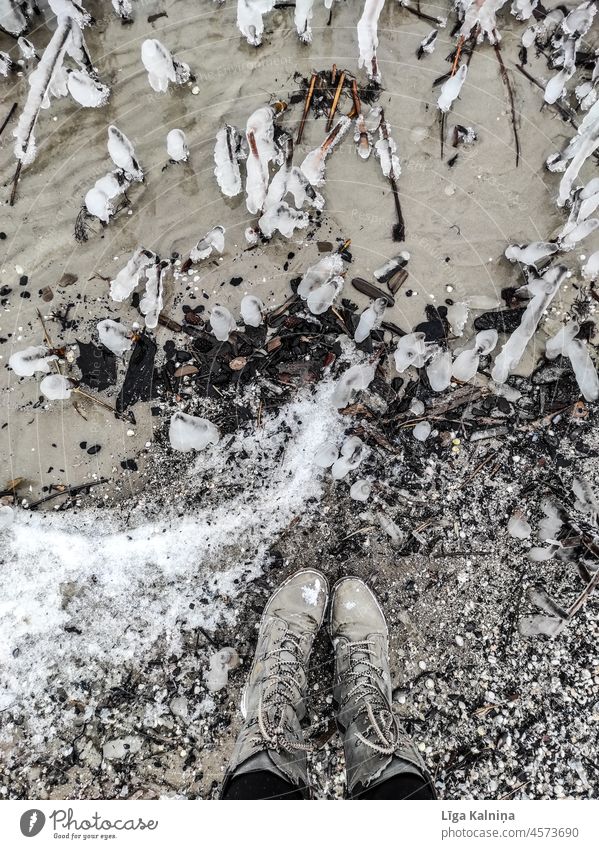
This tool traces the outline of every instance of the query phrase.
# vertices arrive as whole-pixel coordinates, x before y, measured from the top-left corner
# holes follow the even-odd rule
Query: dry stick
[[[300,144],[311,102],[318,74],[314,72],[311,77],[302,117],[297,134],[296,143]]]
[[[439,19],[422,12],[411,7],[406,5],[402,5],[402,9],[407,11],[419,18],[434,24],[438,27],[439,25]]]
[[[405,225],[396,181],[391,164],[390,172],[388,177],[392,192],[398,221],[393,230],[393,237],[394,241],[403,242],[405,239]],[[383,109],[381,109],[381,118],[380,129],[383,137],[389,146],[388,132]],[[390,146],[389,149],[389,154],[392,163],[392,156]]]
[[[517,128],[517,122],[515,105],[513,92],[508,74],[502,56],[498,40],[495,41],[494,47],[495,53],[499,63],[501,76],[504,83],[507,89],[510,105],[512,124],[514,133],[516,152],[516,167],[518,167],[520,158],[520,143]],[[496,39],[498,34],[495,31]]]
[[[0,127],[0,135],[2,134],[7,125],[11,119],[17,107],[17,102],[14,102],[7,116]]]
[[[587,585],[576,601],[574,603],[567,611],[568,616],[568,620],[571,619],[586,602],[590,596],[599,585],[599,570]]]
[[[336,112],[345,78],[345,71],[342,71],[339,77],[339,80],[330,111],[326,127],[327,133],[331,128],[335,113]]]
[[[15,201],[16,197],[16,193],[19,179],[22,168],[22,160],[19,160],[13,177],[12,184],[12,188],[9,203],[10,207],[14,206]]]
[[[352,113],[356,112],[355,113],[356,117],[360,114],[361,110],[361,104],[358,92],[357,83],[357,79],[352,79],[351,93],[353,102],[353,106]]]
[[[77,494],[79,492],[90,488],[96,486],[104,484],[108,482],[107,478],[102,478],[96,481],[91,481],[86,483],[68,487],[63,490],[58,490],[53,493],[38,500],[29,505],[26,509],[32,510],[44,503],[62,495],[72,496]]]

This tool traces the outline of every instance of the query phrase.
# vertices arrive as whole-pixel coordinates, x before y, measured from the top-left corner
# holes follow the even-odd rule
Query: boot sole
[[[320,630],[325,618],[330,599],[330,589],[328,580],[324,574],[317,570],[313,569],[304,569],[296,571],[286,579],[273,593],[266,604],[260,620],[258,634],[267,615],[267,609],[271,599],[275,593],[282,589],[298,576],[311,574],[322,580],[325,588],[326,600],[323,610],[322,616],[318,626],[317,632]],[[256,663],[255,656],[242,693],[240,708],[244,721],[247,717],[247,707],[246,703],[248,687],[254,671]]]

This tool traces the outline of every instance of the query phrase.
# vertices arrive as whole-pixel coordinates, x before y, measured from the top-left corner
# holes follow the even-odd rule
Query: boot
[[[286,580],[269,599],[262,616],[253,664],[242,696],[241,711],[245,721],[236,743],[221,792],[223,796],[232,779],[244,773],[268,771],[288,781],[308,796],[308,785],[306,751],[310,748],[304,741],[301,723],[306,714],[307,668],[314,640],[324,618],[329,592],[327,579],[317,570],[308,569],[299,571]]]
[[[421,778],[435,798],[434,787],[416,747],[400,724],[392,709],[392,693],[388,651],[388,630],[384,615],[374,594],[361,579],[349,577],[339,580],[332,591],[330,625],[335,655],[334,698],[338,709],[338,725],[343,736],[345,756],[348,793],[350,797],[355,797],[402,773],[411,773]]]

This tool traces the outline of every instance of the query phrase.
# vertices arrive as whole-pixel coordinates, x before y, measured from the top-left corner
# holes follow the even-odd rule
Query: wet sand
[[[544,169],[544,159],[571,135],[570,128],[549,109],[540,110],[542,93],[514,69],[522,25],[506,14],[501,20],[502,50],[515,91],[522,155],[518,169],[506,90],[493,49],[488,44],[477,47],[461,97],[448,117],[445,156],[441,160],[438,110],[431,82],[446,71],[452,43],[448,29],[440,29],[435,52],[417,62],[416,48],[432,27],[390,1],[381,15],[378,52],[384,90],[380,99],[397,140],[402,167],[400,190],[407,232],[405,244],[392,243],[393,201],[376,160],[360,161],[348,136],[328,161],[324,221],[310,240],[300,231],[289,241],[276,236],[270,244],[247,253],[243,232],[251,222],[243,196],[224,200],[213,176],[213,137],[225,120],[242,128],[252,110],[274,98],[287,100],[297,87],[293,76],[336,65],[357,73],[356,10],[352,4],[335,4],[333,26],[326,26],[327,10],[316,5],[312,46],[300,45],[293,28],[292,9],[276,10],[266,17],[265,43],[258,49],[248,46],[235,28],[235,3],[219,6],[186,1],[136,4],[135,22],[124,27],[109,8],[97,3],[88,6],[99,23],[85,31],[88,47],[102,79],[113,91],[106,107],[83,110],[70,97],[54,100],[37,122],[38,157],[22,174],[14,208],[7,205],[13,168],[11,121],[1,138],[0,161],[4,177],[0,282],[9,288],[0,321],[0,354],[5,365],[12,351],[43,340],[36,309],[47,315],[71,305],[72,330],[50,321],[53,340],[62,345],[95,338],[95,323],[106,316],[132,322],[139,316],[129,304],[114,304],[107,296],[107,283],[140,244],[167,258],[174,250],[184,253],[216,222],[228,228],[223,259],[203,264],[187,292],[171,286],[164,312],[181,321],[181,303],[225,303],[236,313],[245,291],[257,294],[271,307],[289,295],[289,282],[317,257],[316,240],[352,239],[350,275],[372,279],[372,271],[401,248],[410,251],[409,279],[386,317],[407,331],[424,317],[424,306],[476,295],[498,302],[501,289],[521,282],[519,271],[502,257],[506,244],[548,237],[563,222],[553,200],[559,178]],[[0,451],[9,458],[8,478],[26,477],[34,498],[50,483],[79,484],[96,476],[109,478],[126,491],[136,486],[134,473],[122,476],[121,462],[143,453],[156,425],[144,403],[136,406],[137,425],[133,429],[99,408],[83,403],[84,420],[69,403],[39,404],[35,379],[20,380],[5,367],[2,389],[4,399]],[[132,140],[147,178],[128,192],[131,204],[104,228],[94,222],[87,243],[77,244],[72,231],[86,191],[110,166],[105,144],[107,126],[113,122]],[[140,42],[153,35],[193,68],[197,81],[162,94],[152,92],[140,59]],[[166,167],[165,133],[176,126],[184,130],[191,149],[190,163]],[[471,147],[460,147],[457,162],[451,167],[453,125],[474,126],[479,140]],[[309,118],[295,162],[323,140],[325,121]],[[25,99],[25,79],[0,82],[4,112]],[[281,126],[296,128],[302,115],[299,103],[282,115]],[[30,35],[39,52],[48,40],[50,30],[42,24]],[[565,286],[551,309],[558,320],[572,292]],[[155,334],[160,349],[173,332],[159,326]],[[77,283],[65,288],[58,283],[65,272],[77,275]],[[427,3],[421,9],[430,14],[446,13],[445,7]],[[533,57],[530,72],[542,77],[544,65]],[[38,293],[50,285],[54,299],[45,304]],[[362,304],[366,301],[346,284],[345,295]],[[240,288],[226,285],[232,276],[243,276]],[[162,10],[168,14],[148,24],[147,17]],[[98,444],[102,450],[89,457],[87,447]],[[534,356],[526,356],[521,369],[530,369]],[[584,249],[589,254],[598,240],[590,238]],[[577,251],[565,258],[576,269]],[[1,49],[14,43],[0,35]],[[22,274],[29,278],[25,287],[18,285]]]

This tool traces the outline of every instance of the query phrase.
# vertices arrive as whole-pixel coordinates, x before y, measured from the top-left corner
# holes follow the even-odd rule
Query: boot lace
[[[288,751],[310,751],[312,747],[306,743],[295,740],[290,735],[291,730],[286,721],[285,714],[288,707],[294,708],[303,697],[297,678],[297,674],[304,664],[301,645],[288,631],[283,638],[279,647],[271,650],[264,655],[264,662],[272,661],[271,671],[263,679],[258,705],[257,720],[262,742],[270,748]]]
[[[346,644],[349,666],[347,674],[348,679],[353,682],[341,703],[341,711],[354,698],[359,704],[356,716],[366,714],[369,724],[364,735],[356,731],[356,737],[369,748],[383,755],[390,755],[394,753],[399,743],[399,732],[396,720],[391,708],[380,687],[381,670],[369,659],[375,654],[373,641],[366,640]]]

